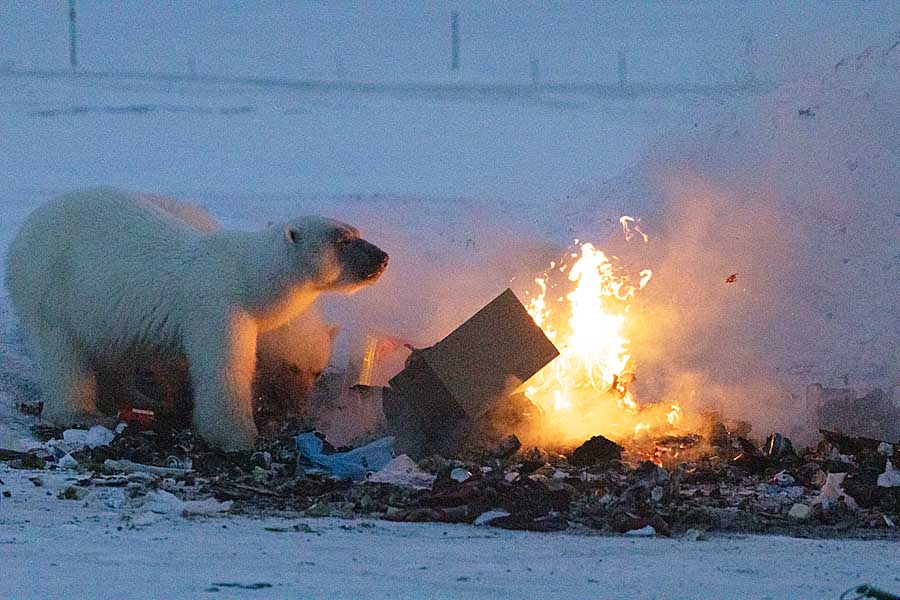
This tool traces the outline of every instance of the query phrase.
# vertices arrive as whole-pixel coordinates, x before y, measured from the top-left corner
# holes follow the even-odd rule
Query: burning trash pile
[[[392,521],[465,523],[531,531],[575,530],[639,536],[686,536],[697,539],[709,532],[780,533],[807,536],[896,536],[900,505],[900,445],[823,430],[818,446],[798,451],[780,434],[770,435],[762,445],[749,440],[747,424],[712,420],[703,435],[663,436],[654,441],[663,450],[655,462],[604,437],[597,435],[565,454],[536,447],[523,447],[515,436],[500,439],[492,448],[448,458],[433,454],[417,460],[396,452],[394,437],[385,437],[356,448],[334,448],[313,431],[262,442],[256,452],[226,454],[208,447],[188,430],[157,431],[130,426],[113,433],[99,426],[89,431],[41,429],[51,439],[27,452],[0,451],[0,458],[14,468],[70,470],[80,476],[59,498],[82,500],[94,489],[122,487],[130,498],[166,496],[184,514],[243,513],[387,519]]]
[[[123,486],[132,498],[165,492],[173,503],[217,502],[215,508],[232,512],[461,523],[535,531],[577,530],[640,536],[681,535],[698,538],[708,531],[774,532],[813,536],[852,535],[896,536],[900,507],[900,443],[824,430],[814,448],[798,449],[779,432],[754,440],[750,425],[711,413],[689,414],[677,403],[640,404],[632,389],[636,369],[629,350],[628,329],[638,295],[652,277],[648,269],[631,278],[622,274],[605,253],[584,242],[537,279],[525,305],[508,289],[430,348],[411,350],[403,369],[384,386],[372,386],[369,375],[377,352],[367,352],[362,364],[363,384],[332,389],[339,376],[320,380],[320,395],[347,393],[378,408],[380,422],[352,447],[334,447],[310,422],[291,420],[276,437],[260,440],[254,453],[225,453],[209,447],[188,430],[155,421],[147,411],[119,414],[125,422],[113,432],[99,426],[87,431],[42,429],[43,442],[26,452],[0,450],[0,459],[17,468],[75,470],[82,475],[66,498],[80,498],[96,487]],[[634,220],[622,217],[626,236],[648,240]]]

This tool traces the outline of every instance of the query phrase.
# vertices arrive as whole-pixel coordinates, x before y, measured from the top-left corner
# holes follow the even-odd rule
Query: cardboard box
[[[404,421],[404,429],[409,429],[410,418],[418,421],[421,437],[426,441],[436,442],[447,429],[464,420],[477,419],[511,392],[511,382],[524,382],[556,357],[560,353],[533,320],[511,290],[507,289],[446,337],[431,347],[414,353],[407,362],[406,368],[389,381],[394,394],[393,401],[384,406],[390,424],[392,413]]]

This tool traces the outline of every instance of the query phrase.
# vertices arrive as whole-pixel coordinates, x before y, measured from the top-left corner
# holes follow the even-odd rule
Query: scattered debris
[[[870,598],[878,600],[900,600],[900,595],[896,595],[874,587],[869,585],[860,585],[849,589],[840,596],[841,600],[846,599],[850,600],[852,598],[847,594],[856,593],[855,599]]]
[[[85,446],[92,448],[109,445],[115,437],[115,433],[101,425],[95,425],[88,430],[78,429],[68,429],[63,432],[63,441],[67,443],[71,447],[77,448]]]
[[[103,464],[103,468],[108,471],[130,473],[139,472],[168,477],[182,476],[191,472],[187,469],[175,468],[141,464],[126,460],[118,460],[106,459]]]
[[[618,460],[622,458],[623,447],[602,436],[594,436],[588,440],[574,451],[570,459],[573,464],[577,466],[586,466],[603,465],[608,463],[613,460]]]
[[[788,513],[788,516],[793,519],[800,521],[805,521],[811,518],[814,511],[813,507],[799,503],[794,503]]]
[[[230,501],[220,502],[212,498],[184,501],[166,490],[155,490],[148,493],[145,498],[143,508],[150,512],[158,514],[173,514],[185,517],[192,516],[208,516],[222,514],[229,510],[234,502]]]
[[[856,501],[843,490],[842,484],[848,473],[829,473],[823,486],[820,494],[817,500],[826,511],[835,508],[840,504],[845,508],[853,510],[858,508]]]
[[[117,417],[119,421],[133,427],[142,428],[148,428],[152,427],[156,419],[155,411],[147,409],[143,409],[128,407],[123,407],[118,410]]]
[[[499,441],[490,452],[493,457],[502,459],[511,457],[513,455],[521,449],[521,443],[517,436],[513,434],[506,437]]]
[[[833,431],[825,429],[820,429],[819,431],[825,441],[834,446],[840,453],[854,455],[874,451],[880,452],[886,443],[880,440],[856,435],[847,435],[838,431]]]
[[[208,446],[189,429],[166,429],[162,424],[72,433],[42,427],[40,434],[46,441],[26,451],[0,450],[0,458],[14,468],[44,469],[71,468],[69,485],[58,492],[59,499],[112,503],[129,508],[128,527],[142,527],[167,518],[241,513],[263,515],[275,514],[479,524],[488,527],[534,531],[589,530],[615,535],[656,535],[698,540],[713,532],[768,532],[808,536],[855,535],[898,537],[896,521],[900,514],[899,444],[872,437],[860,437],[823,429],[818,445],[798,450],[783,434],[773,433],[762,442],[754,441],[749,424],[711,417],[702,435],[678,433],[623,446],[603,436],[594,436],[576,449],[524,447],[510,432],[488,436],[487,442],[447,454],[432,454],[419,459],[403,454],[394,458],[392,438],[382,438],[356,448],[334,448],[322,435],[299,427],[272,439],[261,439],[253,452],[226,453]],[[35,472],[31,484],[50,488],[46,478]],[[298,525],[283,531],[307,531]]]
[[[843,432],[850,436],[869,439],[879,443],[886,440],[900,440],[900,403],[895,403],[887,393],[880,389],[873,389],[861,397],[857,397],[853,389],[841,388],[826,388],[819,384],[808,385],[806,396],[807,406],[815,410],[820,428]]]
[[[20,460],[29,454],[24,452],[14,450],[4,449],[0,449],[0,461],[11,461]]]
[[[708,537],[704,531],[693,528],[689,528],[682,537],[688,541],[704,541],[708,539]]]
[[[464,482],[469,479],[473,475],[469,471],[460,467],[458,467],[451,470],[449,476],[453,480],[460,483]]]
[[[43,453],[38,451],[39,452],[31,452],[27,453],[18,461],[18,465],[25,469],[33,469],[42,470],[48,465],[47,460],[48,456]]]
[[[407,455],[403,454],[393,459],[379,471],[371,474],[368,478],[368,482],[407,486],[417,489],[430,489],[436,477],[424,471]]]
[[[783,470],[775,474],[773,478],[773,483],[780,486],[785,487],[792,486],[796,483],[796,479],[788,473]]]
[[[348,479],[359,480],[365,478],[367,473],[381,470],[393,460],[394,437],[385,437],[350,451],[330,454],[324,454],[324,440],[312,432],[298,434],[296,441],[301,456],[312,464],[322,468],[330,475],[338,479]]]
[[[76,469],[79,465],[78,461],[74,458],[71,454],[67,453],[58,460],[57,463],[60,468],[69,469]]]
[[[625,536],[634,537],[652,537],[656,536],[656,531],[653,526],[647,524],[646,526],[636,529],[629,530],[624,533]]]
[[[82,487],[68,486],[58,492],[57,497],[62,500],[82,500],[88,496],[89,492],[87,488]]]
[[[263,582],[251,583],[226,583],[221,582],[217,583],[213,583],[211,587],[206,590],[214,593],[220,591],[220,588],[224,588],[248,590],[253,590],[266,589],[274,586],[270,583]]]
[[[34,402],[21,402],[16,405],[17,409],[23,414],[35,417],[40,417],[43,411],[44,405],[43,401],[38,401]]]
[[[473,523],[475,526],[483,526],[489,524],[496,519],[510,516],[510,513],[503,510],[499,510],[495,509],[495,510],[486,511],[478,516]]]
[[[878,486],[887,488],[900,487],[900,471],[895,468],[889,459],[886,463],[885,471],[878,476],[877,483]]]
[[[297,523],[288,527],[278,527],[270,526],[264,527],[265,531],[280,533],[318,533],[311,527],[304,523]]]
[[[767,437],[763,447],[763,451],[766,456],[778,458],[795,453],[794,452],[791,440],[779,433],[774,433]]]

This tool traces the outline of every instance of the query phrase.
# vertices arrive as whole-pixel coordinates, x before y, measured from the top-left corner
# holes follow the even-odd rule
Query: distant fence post
[[[626,54],[624,48],[620,48],[618,51],[617,69],[618,77],[619,88],[623,90],[627,87],[627,71]]]
[[[748,27],[745,32],[743,37],[744,51],[744,83],[751,86],[756,84],[756,44],[755,37],[752,30]]]
[[[69,53],[70,65],[73,71],[77,71],[77,49],[76,44],[77,40],[76,27],[76,0],[69,0]]]
[[[460,42],[459,37],[459,14],[456,10],[451,13],[451,71],[458,71],[460,66],[459,59],[459,46]]]

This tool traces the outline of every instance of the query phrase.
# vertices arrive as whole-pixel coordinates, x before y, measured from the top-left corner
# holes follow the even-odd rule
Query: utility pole
[[[459,34],[459,13],[456,11],[451,11],[451,71],[459,71],[460,64],[459,59],[459,47],[460,43]]]
[[[77,69],[77,48],[76,44],[77,40],[76,25],[76,0],[69,0],[69,53],[70,65],[74,73]]]

